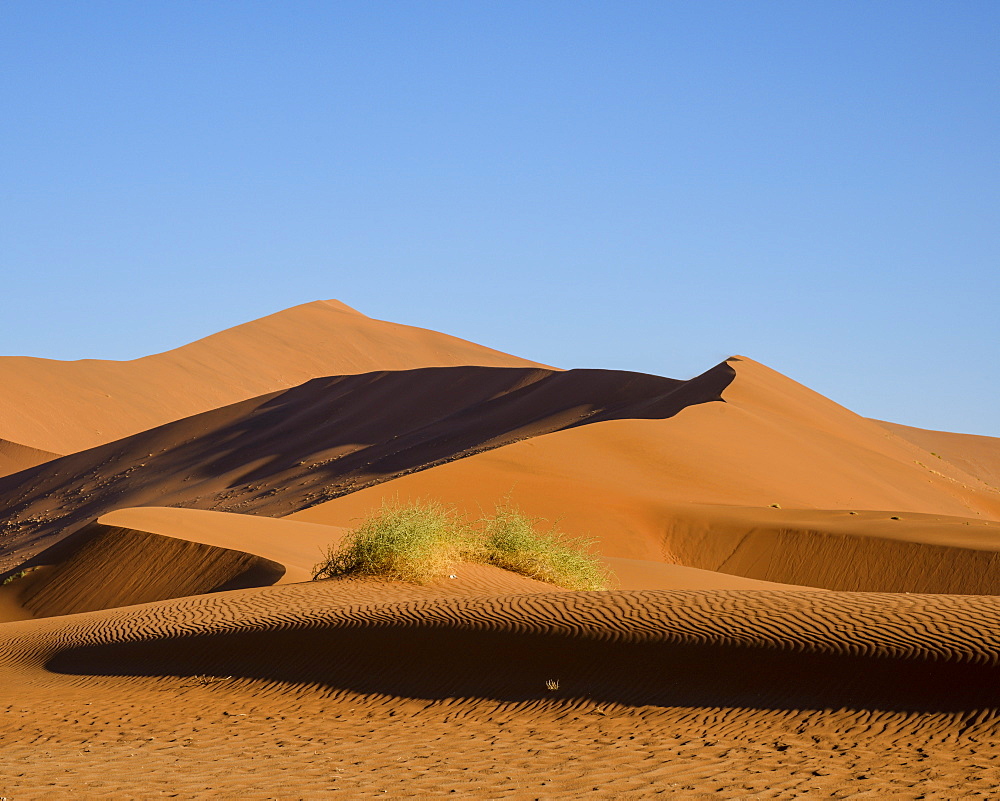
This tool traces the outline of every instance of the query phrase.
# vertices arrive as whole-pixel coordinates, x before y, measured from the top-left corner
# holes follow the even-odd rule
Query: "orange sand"
[[[173,350],[130,361],[81,360],[72,362],[23,357],[0,357],[0,436],[46,452],[69,453],[106,443],[173,420],[299,384],[315,377],[434,366],[475,365],[498,366],[539,366],[535,363],[440,333],[371,319],[334,299],[301,305],[221,332]]]
[[[865,419],[749,359],[735,357],[689,381],[598,370],[557,371],[436,333],[371,320],[334,301],[294,308],[163,354],[125,363],[1,359],[0,535],[0,613],[0,795],[9,798],[241,798],[412,797],[555,798],[997,797],[1000,722],[1000,440],[919,430]],[[589,535],[615,580],[607,592],[574,593],[490,566],[462,564],[428,587],[364,580],[309,581],[312,565],[362,516],[392,497],[444,499],[474,519],[504,496],[573,535]]]

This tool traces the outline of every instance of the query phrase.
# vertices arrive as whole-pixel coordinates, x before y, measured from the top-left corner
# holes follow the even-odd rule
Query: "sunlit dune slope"
[[[548,434],[399,478],[295,513],[295,519],[343,525],[377,507],[386,497],[443,499],[475,518],[508,495],[530,515],[556,521],[568,534],[596,536],[602,554],[615,557],[672,562],[764,580],[845,590],[976,593],[1000,591],[995,553],[1000,543],[1000,495],[951,464],[941,465],[926,452],[768,368],[746,359],[734,359],[736,378],[722,393],[726,403],[691,406],[667,420],[615,420]]]
[[[693,404],[718,402],[734,374],[725,362],[688,382],[620,371],[472,367],[438,368],[315,379],[295,388],[197,415],[0,479],[0,501],[6,509],[0,555],[5,567],[36,553],[106,513],[123,507],[176,505],[279,516],[371,484],[540,434],[621,418],[668,417]]]
[[[509,494],[531,514],[562,521],[571,531],[604,537],[639,532],[661,537],[665,509],[692,504],[855,510],[885,510],[1000,520],[1000,492],[995,492],[952,464],[942,464],[927,452],[769,368],[742,357],[727,361],[737,375],[722,393],[725,403],[694,405],[667,419],[620,419],[548,434],[395,480],[390,484],[307,510],[296,516],[318,522],[337,522],[378,504],[382,494],[393,493],[410,497],[441,496],[475,511],[489,509],[498,498]],[[644,545],[615,555],[656,558]]]
[[[49,461],[58,458],[59,454],[43,451],[13,442],[0,439],[0,477],[14,473]]]
[[[895,435],[916,445],[932,455],[936,459],[928,463],[932,469],[938,464],[938,460],[944,460],[981,481],[992,489],[1000,491],[1000,438],[922,429],[881,421],[874,421]]]
[[[169,351],[130,361],[62,361],[24,357],[0,357],[0,437],[45,451],[70,453],[102,444],[194,414],[297,385],[315,377],[438,366],[472,365],[525,367],[539,364],[433,331],[371,319],[335,300],[308,303],[235,327]]]

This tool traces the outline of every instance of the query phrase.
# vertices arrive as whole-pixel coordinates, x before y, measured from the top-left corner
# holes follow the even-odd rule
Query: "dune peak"
[[[337,299],[327,299],[325,300],[319,300],[307,305],[314,305],[327,307],[337,311],[362,317],[368,316],[353,307]]]

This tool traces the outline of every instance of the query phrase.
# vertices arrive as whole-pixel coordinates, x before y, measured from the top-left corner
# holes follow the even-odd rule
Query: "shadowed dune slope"
[[[484,597],[451,595],[443,588],[420,588],[370,582],[321,582],[248,590],[170,601],[58,620],[9,623],[0,634],[7,663],[44,664],[58,673],[128,676],[228,676],[396,699],[489,699],[512,703],[557,698],[592,703],[780,709],[863,709],[975,713],[997,707],[1000,672],[1000,602],[995,598],[821,593],[716,591],[692,592],[535,593]],[[559,681],[558,697],[545,687],[547,678]]]
[[[441,498],[475,518],[506,495],[531,515],[555,521],[569,534],[597,536],[601,552],[608,557],[671,562],[764,580],[842,590],[989,593],[1000,590],[995,554],[1000,538],[997,524],[1000,496],[951,464],[928,470],[932,457],[912,444],[765,367],[745,359],[735,359],[736,378],[724,392],[725,403],[689,407],[673,418],[661,420],[617,420],[548,434],[400,478],[294,513],[294,519],[345,526],[387,499]]]
[[[840,511],[818,510],[803,511],[701,506],[676,509],[665,527],[663,543],[666,558],[703,569],[764,580],[816,586],[833,590],[988,595],[1000,594],[1000,522],[911,513],[863,512],[853,515]]]
[[[276,518],[174,507],[138,507],[118,510],[100,517],[97,522],[107,526],[116,526],[163,536],[183,539],[208,546],[242,551],[279,564],[284,571],[278,583],[290,583],[310,580],[313,568],[329,545],[338,542],[345,532],[340,528]],[[58,554],[59,545],[52,549]]]
[[[504,367],[536,367],[541,365],[447,335],[423,329],[371,319],[335,300],[304,304],[206,337],[177,349],[130,361],[62,361],[24,357],[0,357],[0,436],[46,452],[71,453],[116,440],[188,416],[297,385],[315,377],[440,366],[477,365]]]
[[[2,593],[15,603],[7,605],[7,615],[0,609],[0,619],[17,619],[25,615],[43,617],[109,608],[234,588],[306,581],[326,547],[344,535],[339,528],[278,519],[180,508],[143,507],[119,510],[104,516],[38,555],[37,570],[5,587]]]
[[[60,454],[43,451],[6,440],[0,439],[0,477],[14,473],[58,458]]]
[[[1000,490],[1000,438],[922,429],[881,421],[876,422],[897,436],[914,444],[930,453],[936,459],[927,463],[933,469],[938,458],[943,459],[996,490]]]
[[[37,618],[84,612],[204,593],[228,587],[257,586],[275,583],[284,572],[280,565],[242,551],[227,549],[131,529],[93,524],[85,530],[86,540],[63,561],[53,567],[39,569],[20,581],[28,585],[19,591],[18,600],[21,606]]]
[[[467,367],[427,369],[315,379],[293,389],[207,412],[0,479],[0,501],[7,509],[0,554],[4,568],[36,553],[104,514],[123,507],[174,505],[279,516],[371,484],[513,442],[554,431],[622,417],[668,417],[693,404],[719,401],[734,372],[725,362],[688,382],[620,371]]]

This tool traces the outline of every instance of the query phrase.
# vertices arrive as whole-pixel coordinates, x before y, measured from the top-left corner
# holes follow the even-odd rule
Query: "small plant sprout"
[[[25,577],[31,573],[36,568],[32,567],[25,568],[7,577],[2,583],[5,586]]]
[[[555,691],[559,689],[560,684],[558,680],[554,679],[549,679],[545,681],[546,688],[550,691]]]

